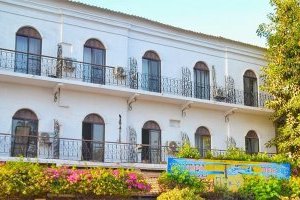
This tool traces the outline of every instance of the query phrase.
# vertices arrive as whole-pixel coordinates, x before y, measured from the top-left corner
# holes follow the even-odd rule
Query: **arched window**
[[[14,71],[28,74],[39,75],[41,74],[41,55],[42,43],[42,39],[38,31],[31,27],[22,27],[17,31],[16,36],[16,45],[15,47],[17,52],[16,54]]]
[[[85,63],[83,67],[83,81],[88,82],[100,84],[105,84],[105,57],[106,51],[104,46],[99,40],[95,39],[88,39],[84,45],[83,60],[84,64]]]
[[[105,125],[104,121],[102,117],[96,114],[88,114],[84,119],[82,125],[82,138],[83,142],[82,147],[82,156],[83,160],[90,160],[103,162],[104,160],[105,135]]]
[[[195,93],[195,97],[201,99],[210,99],[210,84],[209,69],[205,63],[201,61],[200,61],[196,63],[194,67],[194,75]]]
[[[147,121],[144,125],[142,129],[142,142],[143,146],[142,151],[142,161],[145,162],[156,163],[160,163],[161,159],[161,130],[158,124],[154,121]]]
[[[11,154],[14,158],[16,156],[31,157],[37,157],[37,147],[38,125],[38,119],[35,113],[28,109],[22,109],[17,111],[14,115],[12,119],[12,133],[11,150]]]
[[[144,55],[142,61],[142,79],[141,84],[143,89],[149,91],[156,92],[160,92],[161,90],[161,62],[159,57],[157,53],[153,51],[147,51]]]
[[[257,80],[256,76],[254,72],[250,70],[247,70],[244,74],[243,78],[244,80],[244,104],[248,106],[258,106],[258,91]]]
[[[201,156],[205,156],[207,151],[210,151],[211,147],[211,137],[210,133],[208,129],[202,126],[198,128],[197,129],[195,133],[195,147],[199,149]]]
[[[250,154],[254,153],[258,153],[259,151],[259,140],[257,135],[255,131],[251,130],[252,131],[249,131],[245,137],[246,151],[246,153],[250,153]]]

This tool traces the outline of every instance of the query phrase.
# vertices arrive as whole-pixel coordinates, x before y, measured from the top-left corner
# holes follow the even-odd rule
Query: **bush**
[[[268,178],[259,176],[246,176],[248,177],[244,177],[244,184],[240,187],[238,191],[245,196],[252,196],[256,199],[265,200],[274,200],[279,199],[283,196],[289,196],[291,195],[291,191],[288,185],[288,180],[280,179],[273,177]]]
[[[214,187],[212,191],[209,191],[205,192],[201,195],[204,199],[215,200],[254,200],[254,197],[252,196],[248,196],[248,194],[242,194],[238,192],[231,191],[225,186],[227,185],[214,185]]]
[[[22,198],[35,197],[40,195],[44,195],[47,193],[48,185],[47,178],[46,180],[43,171],[44,168],[37,164],[21,162],[9,162],[0,166],[0,197],[5,197],[12,196],[18,198]]]
[[[199,152],[198,149],[194,148],[191,147],[189,143],[185,143],[180,149],[176,156],[179,158],[185,158],[196,159],[200,159],[200,157],[201,157]]]
[[[190,174],[187,170],[183,170],[177,167],[173,167],[170,173],[166,172],[163,172],[158,179],[158,181],[161,191],[167,191],[176,188],[182,189],[185,188],[195,189],[194,190],[199,193],[205,190],[206,188],[206,183],[201,179],[197,177]]]
[[[70,169],[66,167],[52,167],[50,168],[36,164],[21,162],[10,162],[0,166],[0,187],[2,188],[0,191],[0,197],[17,198],[40,197],[44,197],[48,193],[54,194],[85,195],[102,197],[107,196],[122,197],[131,195],[131,194],[150,191],[151,187],[146,182],[142,175],[130,170],[118,169],[114,170],[101,168],[85,169],[78,169],[74,168]]]
[[[159,200],[202,200],[202,198],[197,194],[196,194],[194,190],[188,188],[180,189],[176,188],[162,194],[156,199]]]

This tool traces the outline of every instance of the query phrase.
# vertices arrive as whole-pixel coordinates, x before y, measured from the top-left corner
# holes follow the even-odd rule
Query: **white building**
[[[174,148],[165,146],[179,144],[186,138],[204,153],[206,149],[226,150],[229,143],[245,149],[249,152],[275,152],[275,149],[269,149],[264,146],[275,134],[274,126],[269,118],[272,111],[264,108],[264,101],[270,97],[261,92],[259,75],[260,67],[265,65],[264,54],[265,49],[244,43],[185,30],[145,19],[79,3],[62,0],[0,0],[0,28],[1,32],[0,49],[0,155],[5,158],[21,155],[31,157],[72,160],[88,160],[102,162],[136,162],[157,163],[164,162]]]

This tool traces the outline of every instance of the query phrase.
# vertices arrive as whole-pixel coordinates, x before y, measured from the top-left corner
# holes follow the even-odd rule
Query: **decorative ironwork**
[[[118,142],[122,143],[121,142],[121,138],[122,124],[122,117],[119,113],[119,137]]]
[[[59,153],[60,156],[59,159],[66,160],[83,160],[97,162],[127,163],[138,163],[143,162],[142,158],[142,154],[161,159],[157,159],[149,160],[150,163],[166,163],[169,156],[173,155],[169,154],[171,146],[159,146],[154,149],[151,145],[139,144],[124,143],[110,142],[102,142],[90,140],[91,141],[77,139],[65,138],[58,138],[60,146]],[[12,135],[8,134],[4,134],[0,133],[0,155],[9,156],[12,147],[11,146]],[[39,145],[37,149],[35,157],[40,158],[51,159],[55,158],[54,148],[43,148]],[[226,153],[226,150],[208,149],[203,149],[204,152],[209,152],[213,155],[220,155]],[[44,141],[44,137],[32,136],[24,136],[24,140],[28,140],[28,138],[35,138],[38,144],[40,144]],[[84,148],[90,145],[97,147],[97,152],[91,152],[91,148]],[[29,157],[32,156],[28,154],[23,157]],[[51,141],[54,139],[50,136],[49,140]],[[274,154],[269,154],[269,156],[276,155]],[[206,156],[206,153],[202,154]],[[198,150],[198,148],[194,148]]]
[[[234,83],[234,79],[230,76],[225,76],[225,90],[227,91],[226,98],[226,102],[229,103],[235,103],[236,101],[236,93],[234,87],[235,89]]]
[[[188,134],[185,132],[181,132],[181,138],[182,144],[188,143],[189,144],[190,144],[190,140]]]
[[[137,150],[139,149],[135,148],[134,148],[137,143],[137,134],[134,128],[130,126],[129,127],[129,143],[133,145],[130,145],[129,148],[129,153],[128,158],[129,162],[136,162],[137,158]]]
[[[62,78],[63,61],[62,56],[63,58],[62,45],[60,44],[58,44],[57,51],[57,56],[56,71],[56,76],[52,76],[55,78]]]
[[[52,147],[53,145],[53,158],[55,159],[59,159],[59,152],[60,150],[59,145],[60,147],[59,141],[60,125],[58,120],[56,119],[54,119],[54,125],[53,140]]]
[[[75,68],[73,72],[67,71],[62,67],[62,63],[71,62],[61,57],[61,47],[58,47],[58,57],[40,56],[41,71],[38,75],[47,77],[74,80],[93,83],[94,84],[102,84],[128,88],[139,90],[146,90],[152,92],[158,92],[187,97],[201,98],[209,100],[210,99],[209,95],[214,93],[214,100],[235,104],[239,104],[244,105],[246,99],[255,99],[256,103],[249,104],[245,104],[246,105],[257,107],[264,107],[266,101],[272,99],[272,96],[266,93],[258,93],[254,95],[234,88],[234,82],[232,78],[225,78],[225,87],[221,87],[216,85],[204,85],[201,83],[196,83],[191,81],[191,71],[187,68],[182,68],[182,78],[173,78],[161,76],[154,76],[137,72],[137,63],[134,58],[130,58],[130,69],[128,70],[124,69],[123,73],[125,78],[120,79],[115,76],[115,68],[113,67],[101,65],[93,65],[93,68],[99,68],[106,73],[94,74],[92,79],[86,79],[85,71],[88,67],[91,71],[91,64],[86,63],[73,60],[71,66]],[[16,62],[20,65],[26,62],[27,57],[31,55],[27,53],[14,51],[0,48],[0,70],[14,71],[14,67]],[[25,56],[18,56],[18,60],[15,60],[15,54],[17,53]],[[18,72],[17,73],[26,73],[31,74],[31,72]],[[103,81],[94,82],[95,79]],[[193,91],[197,91],[194,94]],[[202,93],[197,92],[198,90]]]
[[[232,137],[227,137],[226,143],[227,147],[227,149],[236,148],[236,142],[234,138]]]
[[[186,67],[182,67],[182,95],[187,97],[191,97],[192,95],[192,86],[191,75],[191,71]]]
[[[129,73],[130,81],[129,79],[130,84],[130,88],[135,89],[139,88],[138,87],[138,80],[137,65],[137,60],[134,58],[130,58],[129,61],[130,69]]]

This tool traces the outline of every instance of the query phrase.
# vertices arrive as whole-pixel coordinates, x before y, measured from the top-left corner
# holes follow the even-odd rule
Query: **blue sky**
[[[267,15],[268,13],[272,12],[272,8],[269,4],[269,0],[76,0],[81,2],[106,8],[113,10],[135,15],[190,30],[212,35],[219,36],[260,46],[265,46],[265,39],[257,36],[256,31],[260,23],[264,22],[268,22]]]

